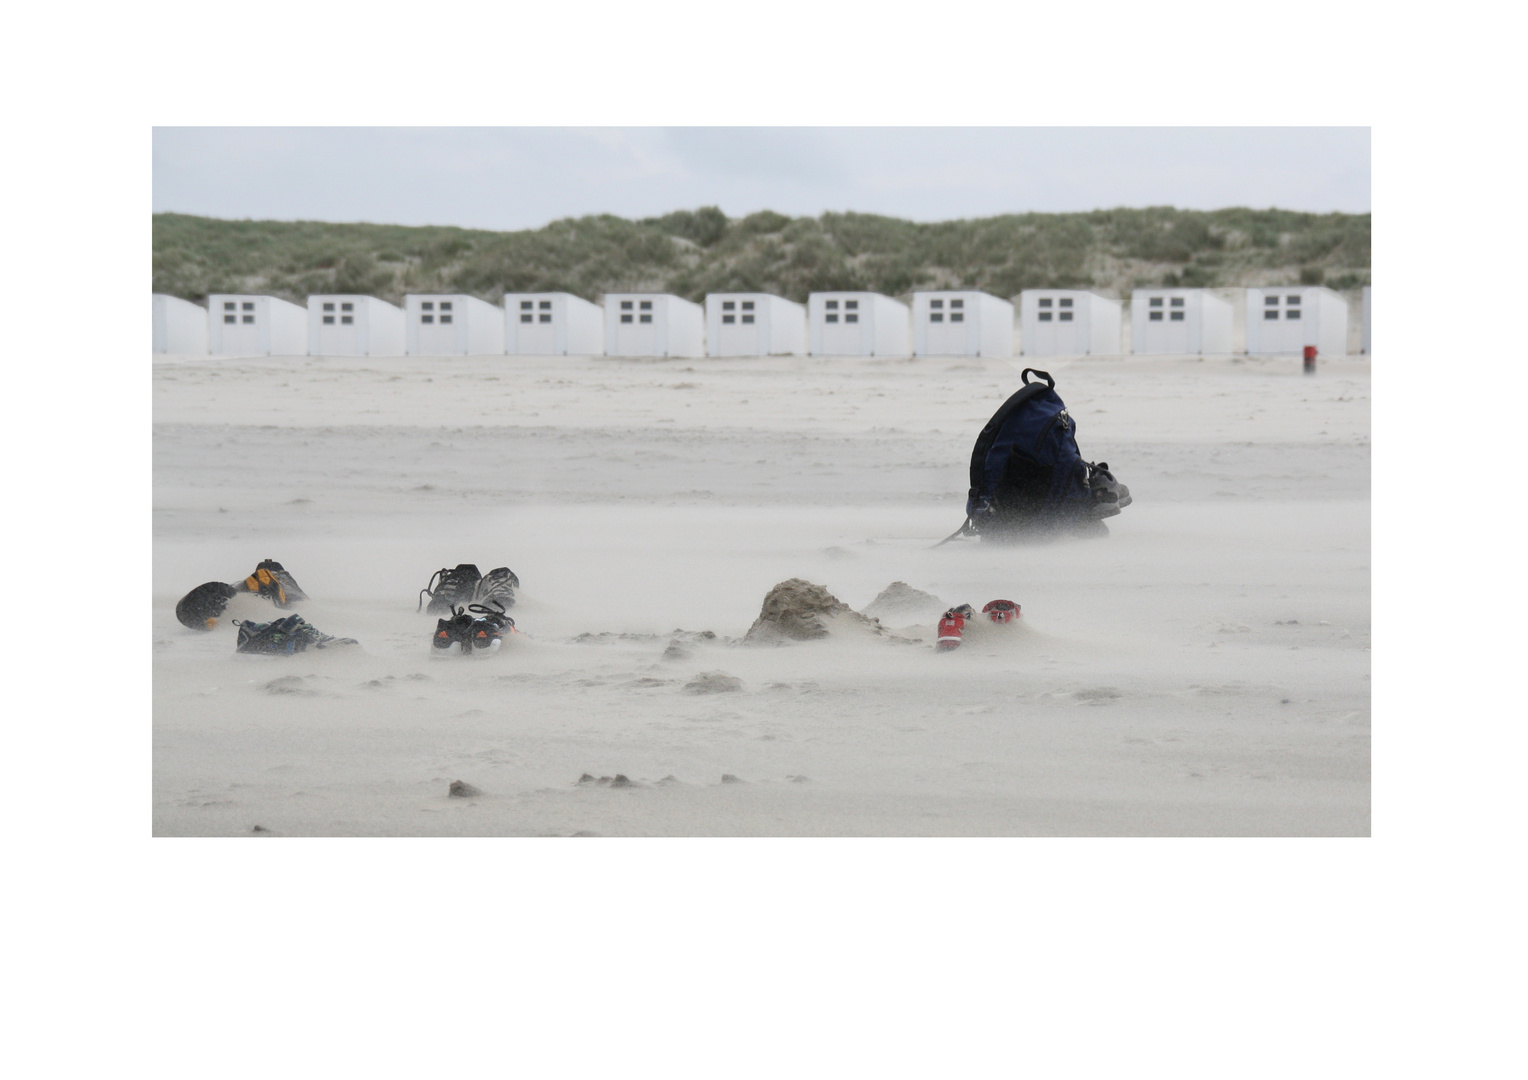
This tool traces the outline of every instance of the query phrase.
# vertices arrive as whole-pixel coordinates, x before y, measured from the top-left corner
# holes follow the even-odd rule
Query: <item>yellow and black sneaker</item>
[[[210,631],[216,626],[230,599],[237,595],[239,591],[236,587],[222,582],[207,582],[193,589],[177,603],[175,611],[177,619],[185,626],[193,630]]]
[[[258,564],[256,570],[241,583],[244,589],[269,599],[279,608],[286,608],[299,601],[307,600],[308,596],[302,591],[293,578],[278,562],[267,559]]]

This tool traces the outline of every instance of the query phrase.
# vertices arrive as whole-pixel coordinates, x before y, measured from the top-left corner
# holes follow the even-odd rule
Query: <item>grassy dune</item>
[[[406,292],[461,292],[496,303],[505,292],[563,290],[594,299],[606,291],[666,290],[698,301],[709,291],[766,291],[803,302],[810,291],[860,288],[897,296],[922,288],[975,288],[1006,298],[1031,287],[1084,287],[1117,294],[1155,285],[1237,286],[1307,282],[1351,292],[1370,280],[1370,214],[1317,214],[1237,208],[1206,212],[1159,208],[1106,210],[1072,214],[1022,214],[928,224],[853,212],[795,219],[767,211],[731,220],[714,206],[634,222],[606,215],[556,221],[540,229],[511,232],[353,223],[230,221],[167,213],[153,216],[153,290],[197,301],[214,292],[267,293],[302,303],[313,292],[369,293],[398,303]]]

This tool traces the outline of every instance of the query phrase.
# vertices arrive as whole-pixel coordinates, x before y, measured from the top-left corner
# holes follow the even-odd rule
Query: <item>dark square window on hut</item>
[[[633,301],[620,301],[620,309],[623,311],[629,311],[633,309]]]
[[[1153,297],[1149,299],[1149,307],[1154,308],[1160,308],[1164,306],[1162,297]]]
[[[722,316],[722,324],[735,324],[736,316],[732,314],[726,314]]]
[[[1285,315],[1286,320],[1299,320],[1301,317],[1301,310],[1297,308],[1286,310]]]
[[[552,323],[554,317],[549,313],[540,313],[539,318],[540,322],[546,324]]]
[[[1184,321],[1185,312],[1179,311],[1172,311],[1170,314],[1171,321]]]
[[[735,311],[735,303],[732,301],[722,301],[722,311]]]
[[[353,303],[346,302],[341,304],[341,312],[349,312],[353,311]]]
[[[1160,311],[1151,311],[1149,314],[1149,321],[1163,321],[1163,313]]]
[[[434,316],[429,314],[425,314],[421,316],[421,323],[426,324],[434,324]]]
[[[251,315],[245,315],[241,318],[244,324],[253,324],[255,321],[255,316]]]
[[[629,324],[633,322],[633,316],[630,314],[622,314],[620,318],[621,324]]]
[[[649,324],[652,322],[652,314],[640,314],[639,319],[640,323]]]
[[[840,320],[838,314],[834,313],[830,313],[825,316],[826,323],[836,323]]]
[[[1063,311],[1059,313],[1059,321],[1072,321],[1073,317],[1073,312],[1069,311]]]
[[[1038,302],[1039,308],[1049,308],[1053,306],[1053,302],[1051,298],[1041,298]]]
[[[963,312],[956,311],[950,314],[950,322],[955,323],[963,322]],[[1063,318],[1068,318],[1068,315],[1063,315]]]
[[[349,315],[341,315],[341,325],[353,325],[353,316]]]
[[[323,324],[328,325],[333,325],[335,320],[334,315],[326,315],[322,317]]]
[[[421,308],[423,311],[432,312],[434,309],[434,302],[425,301],[421,303]]]
[[[1278,311],[1275,309],[1269,309],[1264,311],[1264,317],[1265,321],[1278,319]]]
[[[328,302],[322,304],[322,310],[325,312],[333,312],[335,309],[335,305],[332,303],[326,303]]]
[[[534,302],[529,300],[520,301],[520,309],[523,311],[529,311],[534,309]]]
[[[1053,312],[1045,311],[1038,314],[1039,321],[1053,321]]]
[[[931,312],[929,316],[930,323],[939,323],[943,322],[944,316],[942,312]]]
[[[1183,308],[1185,305],[1185,300],[1181,297],[1173,297],[1170,301],[1170,306],[1176,308]]]
[[[753,324],[755,320],[754,314],[745,314],[740,317],[743,324]]]
[[[755,306],[753,301],[743,301],[741,304],[741,310],[746,312],[749,311],[753,311]]]
[[[858,319],[857,313],[846,313],[844,320],[847,323],[857,323]]]
[[[550,311],[553,307],[551,300],[543,300],[539,302],[539,309],[545,311]]]
[[[237,324],[237,315],[230,314],[224,316],[224,324]]]
[[[1070,298],[1061,298],[1058,302],[1059,308],[1071,308],[1073,305],[1073,300]]]
[[[932,299],[930,302],[930,309],[943,309],[943,301],[940,299]]]
[[[534,323],[534,315],[531,313],[522,313],[520,316],[520,322],[524,324]]]

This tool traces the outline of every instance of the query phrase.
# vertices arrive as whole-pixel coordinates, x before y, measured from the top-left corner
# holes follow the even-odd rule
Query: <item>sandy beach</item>
[[[1370,397],[1367,359],[1332,361],[1303,378],[1298,360],[1094,359],[1043,362],[1076,419],[1084,457],[1107,461],[1135,498],[1103,539],[1014,548],[960,541],[930,550],[963,520],[967,461],[978,429],[1019,382],[1020,360],[828,358],[641,360],[496,357],[161,359],[154,364],[153,830],[156,836],[265,835],[818,835],[1369,835],[1370,825]],[[770,586],[793,577],[818,583],[858,611],[897,580],[952,604],[1007,598],[1023,605],[1018,626],[980,627],[957,653],[935,652],[933,618],[882,619],[889,632],[770,647],[742,643]],[[281,561],[313,599],[296,609],[324,632],[359,639],[359,648],[281,658],[235,656],[232,626],[199,635],[175,621],[174,602],[201,581],[238,581],[264,557]],[[436,569],[462,562],[511,567],[521,579],[516,634],[491,657],[434,656],[417,594]],[[269,619],[271,605],[245,596],[229,615]],[[475,798],[449,797],[454,779],[481,789]]]

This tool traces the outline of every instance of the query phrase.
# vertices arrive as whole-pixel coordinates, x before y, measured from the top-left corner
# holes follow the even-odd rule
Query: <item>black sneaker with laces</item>
[[[323,649],[334,646],[359,644],[354,638],[339,638],[322,633],[298,615],[294,614],[268,623],[235,620],[234,625],[238,627],[237,653],[272,655],[292,655],[310,648]]]
[[[473,649],[478,650],[496,651],[502,646],[504,634],[514,627],[514,620],[505,613],[503,606],[495,602],[484,605],[474,604],[467,610],[477,616],[473,622],[469,632]]]
[[[438,650],[449,650],[454,645],[460,645],[462,653],[470,653],[472,649],[472,638],[476,619],[462,607],[453,608],[451,618],[438,618],[436,631],[432,639],[432,646]]]
[[[454,614],[457,606],[473,603],[481,576],[475,564],[460,564],[454,568],[443,568],[434,574],[427,585],[419,594],[419,608],[423,608],[430,615]],[[424,596],[430,596],[428,608],[424,605]]]
[[[479,604],[496,602],[504,609],[514,606],[516,599],[516,591],[520,584],[518,577],[508,567],[499,567],[488,572],[477,584],[474,597],[475,602]]]

